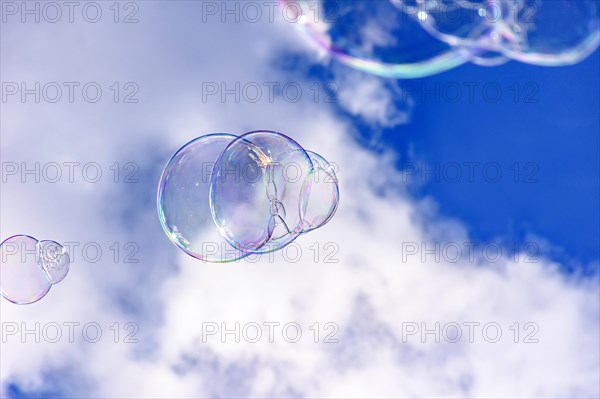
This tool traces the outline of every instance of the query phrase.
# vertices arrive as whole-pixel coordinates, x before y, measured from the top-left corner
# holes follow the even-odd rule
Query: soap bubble
[[[313,164],[313,170],[305,181],[301,196],[302,199],[300,211],[303,222],[303,233],[306,233],[322,226],[328,222],[336,212],[339,202],[339,191],[338,182],[334,167],[330,163],[317,153],[310,151],[306,151],[310,158]]]
[[[45,273],[48,280],[53,284],[55,284],[63,280],[69,271],[70,258],[66,250],[63,246],[56,242],[48,240],[39,241],[39,251],[41,264],[42,268]]]
[[[549,1],[531,0],[478,0],[474,1],[442,0],[419,2],[412,0],[391,0],[411,15],[420,15],[419,21],[424,29],[437,38],[454,47],[468,47],[476,54],[486,51],[497,52],[496,58],[506,60],[513,59],[532,64],[548,66],[566,65],[576,63],[587,57],[597,48],[600,39],[599,28],[599,3],[594,0],[553,0]]]
[[[209,202],[212,171],[216,161],[225,149],[237,136],[229,134],[209,134],[198,138],[191,141],[178,150],[165,167],[162,174],[158,190],[158,206],[159,218],[163,228],[170,240],[188,254],[198,259],[211,262],[228,262],[235,261],[247,256],[247,253],[233,247],[222,237],[218,227],[214,224]]]
[[[573,64],[582,61],[598,48],[600,41],[600,3],[596,0],[393,0],[386,1],[307,0],[279,0],[287,7],[286,14],[293,10],[297,15],[295,24],[314,42],[339,61],[359,70],[386,77],[415,78],[436,74],[469,62],[484,66],[495,66],[514,60],[541,66],[556,66]]]
[[[224,151],[215,165],[212,176],[210,202],[214,221],[219,227],[222,235],[235,247],[246,252],[261,253],[279,249],[293,241],[302,231],[302,221],[300,217],[300,206],[302,189],[305,179],[312,171],[312,162],[304,149],[292,139],[280,133],[272,131],[254,131],[245,134],[233,141]]]
[[[302,234],[322,226],[332,218],[337,208],[339,199],[338,181],[334,167],[318,154],[305,150],[294,140],[278,132],[266,130],[251,131],[238,137],[230,134],[214,134],[202,136],[184,145],[171,159],[164,168],[159,184],[157,205],[160,220],[164,230],[172,242],[191,256],[208,262],[227,262],[236,261],[251,254],[261,254],[281,249]]]
[[[469,61],[484,66],[496,66],[507,62],[510,58],[498,53],[500,46],[499,39],[505,36],[497,34],[497,30],[501,27],[505,20],[515,19],[510,13],[511,9],[504,6],[508,4],[486,0],[475,0],[471,1],[461,0],[437,0],[429,1],[407,0],[390,0],[393,4],[420,24],[423,29],[432,36],[448,44],[457,51],[466,48],[470,50],[468,55]]]
[[[491,36],[505,26],[516,19],[514,7],[510,7],[507,1],[474,0],[470,1],[460,0],[437,0],[429,1],[407,0],[390,0],[394,5],[418,22],[422,28],[433,36],[454,47],[458,46],[478,48],[486,45],[498,49],[495,42],[491,40]]]
[[[22,235],[18,235],[6,239],[0,246],[0,250],[2,258],[0,279],[1,285],[1,293],[3,297],[16,304],[27,304],[35,302],[42,298],[49,291],[51,284],[44,273],[39,264],[38,245],[38,241],[33,237]]]
[[[531,0],[527,0],[517,15],[517,22],[510,27],[515,34],[509,37],[514,38],[513,45],[509,46],[504,46],[503,53],[513,59],[523,62],[545,66],[555,66],[573,64],[580,62],[594,52],[600,43],[600,3],[596,0],[556,0],[540,2]]]
[[[288,6],[287,13],[295,12],[299,14],[295,18],[296,24],[307,36],[339,61],[352,67],[363,71],[386,77],[401,78],[417,78],[442,72],[451,69],[468,61],[469,52],[466,48],[457,50],[430,35],[421,28],[419,23],[389,1],[305,0],[282,0],[283,4]]]
[[[0,244],[0,255],[1,259],[0,272],[0,292],[3,297],[11,302],[18,304],[29,304],[38,301],[48,293],[52,285],[62,281],[68,272],[70,261],[69,256],[65,248],[56,242],[47,240],[39,242],[35,238],[24,235],[16,235],[8,238]]]

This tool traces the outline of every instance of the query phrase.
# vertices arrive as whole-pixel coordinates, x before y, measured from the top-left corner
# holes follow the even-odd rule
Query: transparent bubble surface
[[[70,259],[66,249],[60,244],[56,242],[48,240],[39,241],[38,247],[39,245],[40,262],[47,279],[49,280],[51,284],[55,284],[63,280],[69,271]]]
[[[70,258],[64,247],[56,242],[47,240],[39,242],[35,238],[24,235],[17,235],[8,238],[0,244],[0,255],[1,259],[0,270],[0,291],[2,296],[11,302],[18,304],[29,304],[38,301],[47,294],[52,285],[62,281],[69,270]]]
[[[540,66],[556,66],[574,64],[584,59],[597,49],[600,43],[600,3],[596,0],[395,0],[381,1],[359,0],[281,0],[287,21],[293,20],[303,34],[337,60],[356,69],[386,77],[405,78],[418,78],[443,72],[469,61],[484,66],[500,65],[512,59]]]
[[[514,15],[510,14],[512,8],[507,7],[509,3],[504,0],[495,1],[483,0],[439,0],[429,1],[407,0],[389,0],[397,7],[416,21],[430,34],[454,47],[458,46],[477,47],[485,45],[485,41],[490,39],[494,31],[499,29],[509,21],[514,19]],[[486,44],[492,48],[493,44],[491,40]]]
[[[224,239],[213,219],[210,206],[210,185],[213,167],[220,156],[226,148],[238,136],[227,134],[209,134],[197,138],[184,145],[170,160],[165,167],[160,180],[157,197],[159,218],[165,232],[171,241],[188,254],[200,260],[211,262],[229,262],[238,260],[248,255],[247,253],[235,248]]]
[[[537,65],[550,66],[573,64],[581,61],[597,49],[600,42],[600,3],[596,0],[548,0],[543,2],[528,0],[518,9],[515,23],[510,26],[515,35],[508,36],[515,38],[511,46],[504,46],[504,54],[516,60]]]
[[[334,166],[317,153],[308,150],[307,152],[313,164],[313,171],[305,180],[301,195],[302,198],[300,211],[303,224],[303,234],[323,226],[332,218],[336,211],[339,203],[339,192],[338,181]]]
[[[496,59],[513,59],[537,65],[554,66],[572,64],[580,61],[588,56],[597,48],[600,39],[599,30],[599,3],[595,0],[473,0],[469,1],[441,0],[420,2],[413,0],[391,0],[394,4],[417,19],[425,30],[437,38],[456,48],[465,47],[472,49],[474,55],[484,51],[497,52]]]
[[[236,261],[251,254],[260,254],[275,251],[289,244],[301,234],[315,229],[325,224],[333,217],[339,202],[338,182],[334,166],[318,154],[306,151],[294,140],[278,132],[267,130],[259,130],[247,133],[238,137],[230,134],[212,134],[199,137],[183,146],[169,161],[163,171],[158,188],[157,203],[159,218],[164,230],[171,241],[191,256],[208,262],[227,262]],[[58,248],[53,248],[52,253],[58,252]]]
[[[262,253],[277,250],[292,242],[302,231],[302,221],[300,215],[301,194],[305,179],[312,173],[312,161],[304,149],[292,139],[278,132],[263,130],[246,133],[232,142],[221,155],[214,168],[211,183],[210,204],[214,221],[224,238],[235,247],[245,252]]]
[[[442,72],[451,69],[468,61],[468,49],[454,49],[448,44],[436,39],[420,27],[420,23],[390,1],[380,1],[360,0],[356,1],[340,0],[281,0],[288,19],[297,20],[295,24],[312,40],[337,60],[354,68],[386,77],[403,78],[417,78]],[[293,19],[291,13],[296,13]]]

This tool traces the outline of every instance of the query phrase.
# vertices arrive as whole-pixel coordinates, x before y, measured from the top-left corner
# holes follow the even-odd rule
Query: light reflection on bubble
[[[16,304],[28,304],[36,302],[45,296],[53,285],[63,280],[69,271],[70,259],[66,249],[57,242],[46,240],[38,242],[35,238],[24,235],[17,235],[8,238],[0,244],[0,294],[6,299]]]

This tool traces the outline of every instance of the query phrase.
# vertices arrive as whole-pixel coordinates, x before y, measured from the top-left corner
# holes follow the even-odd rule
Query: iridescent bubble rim
[[[297,7],[289,7],[295,14],[295,26],[303,36],[327,51],[329,55],[338,61],[355,69],[388,78],[420,78],[444,72],[469,62],[482,66],[495,66],[503,64],[511,59],[530,64],[542,66],[555,67],[576,64],[591,55],[600,45],[600,27],[574,47],[554,53],[520,51],[504,44],[500,41],[501,37],[514,44],[515,37],[512,37],[506,25],[502,20],[497,23],[486,23],[492,27],[492,34],[486,34],[476,38],[461,38],[436,30],[430,14],[424,11],[418,13],[409,6],[403,6],[401,1],[389,0],[401,10],[405,8],[412,11],[407,13],[417,20],[425,31],[437,39],[450,45],[451,49],[426,61],[411,63],[393,64],[378,62],[373,60],[351,56],[343,49],[335,46],[326,34],[321,34],[318,25],[327,26],[325,22],[312,21],[309,17],[311,10],[307,0],[292,1]],[[495,56],[488,58],[482,56],[490,52],[497,52]],[[285,0],[278,0],[283,7],[289,2]],[[314,4],[323,2],[319,0],[310,2]],[[485,0],[489,4],[498,0]]]
[[[177,159],[178,155],[190,145],[201,140],[204,140],[211,137],[216,137],[231,136],[233,142],[238,136],[226,133],[210,133],[195,138],[186,143],[178,149],[165,165],[160,176],[157,192],[157,209],[160,222],[164,231],[171,241],[187,254],[193,258],[207,262],[216,263],[227,263],[236,262],[250,254],[232,247],[230,251],[238,251],[240,255],[230,258],[222,257],[208,260],[203,256],[192,251],[182,244],[175,233],[167,226],[166,219],[162,206],[163,200],[162,194],[164,186],[166,183],[166,177],[171,169],[170,166]],[[213,165],[213,170],[216,163],[216,159]]]
[[[255,133],[267,133],[279,136],[297,146],[299,151],[302,151],[309,168],[309,175],[314,172],[314,166],[310,157],[301,145],[287,135],[274,130],[253,130],[240,135],[237,139],[231,142],[223,152],[215,164],[221,164],[223,156],[231,146],[236,145],[236,141],[241,140],[256,148],[256,152],[260,158],[256,161],[261,168],[277,162],[262,151],[259,147],[246,137]],[[273,245],[273,242],[268,241],[261,247],[254,249],[247,248],[242,251],[251,254],[262,254],[274,252],[294,242],[302,231],[302,219],[300,209],[297,210],[300,222],[294,229],[286,241],[284,245],[280,246]],[[218,216],[219,204],[213,200],[213,186],[211,183],[210,194],[210,205],[213,221],[219,228],[222,235],[233,247],[240,250],[245,247],[244,243],[237,242],[229,237],[234,236],[221,230],[224,228],[218,223]]]
[[[35,238],[31,236],[24,234],[16,234],[14,235],[9,237],[4,240],[0,243],[0,246],[4,244],[6,242],[12,239],[19,237],[29,238],[37,242],[39,241]]]
[[[332,180],[327,182],[333,184],[334,188],[334,206],[327,218],[326,218],[317,226],[304,229],[303,233],[309,232],[319,227],[324,225],[330,221],[336,213],[339,206],[339,181],[334,169],[329,164],[324,157],[313,151],[309,151],[315,156],[323,162],[325,163],[330,167],[326,169],[322,169],[328,176]],[[308,179],[306,179],[302,188],[302,199],[300,203],[300,210],[301,220],[304,220],[308,204],[309,194],[306,193],[310,191],[312,183],[312,176],[317,172],[316,168],[324,166],[324,165],[315,166]]]
[[[37,301],[47,294],[52,286],[50,283],[47,288],[43,294],[39,297],[33,297],[25,301],[15,301],[10,298],[8,294],[4,290],[0,284],[0,295],[5,299],[14,304],[19,305],[25,305],[33,303]],[[0,243],[0,257],[3,257],[2,253],[2,248],[4,244],[10,240],[21,237],[28,238],[35,241],[37,246],[39,242],[37,239],[31,236],[27,235],[20,234],[16,234],[7,238]]]
[[[465,49],[451,49],[426,61],[412,63],[398,64],[383,63],[363,58],[354,57],[346,53],[344,50],[333,45],[329,37],[317,33],[319,29],[311,29],[310,25],[316,25],[320,22],[311,21],[311,18],[307,17],[310,13],[307,9],[307,5],[305,1],[295,1],[294,3],[302,7],[300,15],[295,14],[296,27],[303,36],[313,40],[315,42],[337,60],[344,64],[359,70],[388,78],[420,78],[433,75],[450,70],[465,63],[467,63],[472,55],[472,51]],[[278,0],[282,6],[286,4],[286,0]],[[293,11],[299,11],[295,6]]]
[[[213,221],[218,230],[220,235],[236,250],[240,251],[247,254],[253,253],[252,251],[245,249],[242,250],[243,244],[229,238],[234,235],[227,228],[219,223],[217,214],[221,209],[221,204],[216,201],[213,201],[213,185],[211,182],[209,190],[209,204]],[[254,153],[259,157],[255,160],[262,170],[265,165],[269,164],[270,161],[268,156],[263,151],[241,135],[242,136],[235,136],[231,143],[227,146],[219,157],[215,162],[211,176],[214,175],[216,166],[221,164],[223,161],[223,155],[233,143],[241,141],[247,145],[253,147]]]
[[[576,64],[588,57],[600,46],[600,31],[596,31],[596,33],[587,37],[584,41],[577,46],[569,50],[556,54],[534,53],[529,53],[515,52],[509,49],[503,49],[503,53],[512,59],[535,65],[552,67],[556,67]]]

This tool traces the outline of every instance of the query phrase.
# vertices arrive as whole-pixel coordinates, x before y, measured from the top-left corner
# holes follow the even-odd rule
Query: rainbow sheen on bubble
[[[335,59],[353,68],[384,77],[405,78],[418,78],[443,72],[468,62],[484,66],[495,66],[514,60],[541,66],[558,66],[578,63],[594,52],[600,44],[600,2],[593,0],[388,0],[379,1],[359,0],[280,0],[288,20],[292,20],[304,35]]]
[[[280,249],[292,241],[302,232],[302,222],[299,211],[303,184],[313,168],[312,161],[304,149],[292,139],[280,133],[272,131],[253,131],[240,136],[227,147],[217,162],[213,171],[210,201],[215,223],[220,227],[222,235],[235,247],[241,250],[259,253]]]
[[[335,167],[320,155],[312,151],[307,152],[313,164],[313,170],[305,180],[301,195],[302,201],[300,207],[300,212],[303,223],[303,234],[323,226],[332,218],[336,211],[339,204],[339,187]]]
[[[158,189],[158,209],[160,222],[169,239],[189,255],[201,260],[211,262],[232,262],[247,256],[246,252],[241,251],[230,244],[220,234],[218,226],[214,224],[209,201],[212,170],[219,157],[225,149],[238,136],[227,134],[209,134],[197,138],[186,144],[177,151],[169,161],[163,170]]]
[[[48,293],[52,285],[58,283],[64,279],[69,271],[70,261],[69,254],[61,244],[48,240],[39,241],[31,236],[23,235],[17,235],[8,238],[0,244],[0,294],[7,300],[16,304],[30,304],[38,301]]]
[[[468,50],[462,49],[457,51],[447,44],[436,39],[421,29],[419,23],[389,1],[305,0],[280,0],[287,15],[295,13],[293,20],[303,34],[339,61],[356,69],[386,77],[401,78],[417,78],[436,74],[451,69],[468,61]]]
[[[322,226],[332,218],[339,203],[338,181],[333,167],[320,155],[304,149],[295,141],[282,133],[266,130],[258,130],[238,136],[226,134],[216,134],[201,136],[182,147],[171,159],[165,167],[159,183],[157,204],[160,221],[169,239],[191,256],[209,262],[226,262],[237,261],[250,254],[258,254],[280,250],[301,235]]]

